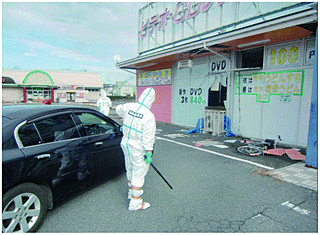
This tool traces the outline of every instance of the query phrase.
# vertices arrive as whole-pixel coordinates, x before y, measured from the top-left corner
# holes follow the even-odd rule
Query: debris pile
[[[278,148],[274,149],[268,149],[263,152],[266,154],[278,156],[281,156],[285,154],[290,158],[293,160],[306,160],[306,156],[302,154],[298,151],[295,149],[287,149]]]

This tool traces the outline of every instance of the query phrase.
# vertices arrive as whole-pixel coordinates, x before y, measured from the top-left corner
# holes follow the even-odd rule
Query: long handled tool
[[[172,190],[173,188],[169,183],[159,171],[153,164],[152,162],[151,164],[150,164],[153,168],[161,177],[167,184]],[[146,158],[146,155],[143,157]]]

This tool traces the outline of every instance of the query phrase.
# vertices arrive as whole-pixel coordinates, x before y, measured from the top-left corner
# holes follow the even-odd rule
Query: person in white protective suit
[[[155,139],[156,124],[154,115],[150,110],[151,106],[155,99],[155,92],[153,88],[146,88],[139,98],[138,103],[127,103],[123,105],[117,105],[116,110],[117,114],[123,118],[123,137],[121,142],[121,146],[125,156],[126,172],[129,187],[128,198],[130,200],[129,207],[129,211],[142,210],[146,209],[151,206],[140,197],[143,193],[142,186],[144,185],[145,177],[152,162],[152,152]]]
[[[109,115],[110,108],[112,107],[112,103],[109,97],[108,98],[105,91],[102,92],[102,96],[97,102],[97,104],[98,110],[107,116]]]

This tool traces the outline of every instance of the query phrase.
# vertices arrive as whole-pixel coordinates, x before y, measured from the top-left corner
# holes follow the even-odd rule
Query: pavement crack
[[[265,213],[267,210],[272,209],[268,207],[259,212],[255,213],[251,216],[247,218],[244,220],[243,221],[242,225],[239,229],[239,231],[245,230],[244,229],[243,227],[250,221],[254,219],[262,220],[262,221],[266,218],[272,221],[279,223],[280,223],[282,222],[278,221],[275,219],[271,217]],[[286,225],[282,223],[284,225],[287,227]]]
[[[243,221],[234,221],[226,219],[200,219],[194,216],[186,216],[182,215],[177,217],[177,225],[173,230],[172,232],[226,232],[230,233],[234,232],[241,232],[240,228],[242,227]]]

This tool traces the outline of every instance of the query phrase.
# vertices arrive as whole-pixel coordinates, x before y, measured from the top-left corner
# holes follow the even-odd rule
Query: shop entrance
[[[67,102],[75,102],[75,92],[67,92]]]
[[[27,93],[27,101],[30,102],[40,102],[46,99],[51,99],[51,89],[49,88],[28,88],[26,89]]]

